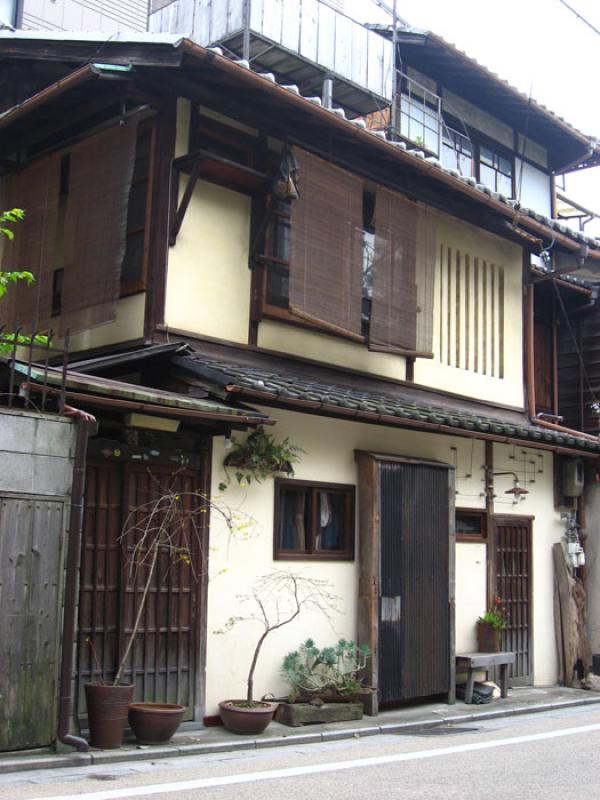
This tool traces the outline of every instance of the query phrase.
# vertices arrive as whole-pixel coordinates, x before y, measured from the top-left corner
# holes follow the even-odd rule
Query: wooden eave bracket
[[[200,174],[200,170],[204,159],[199,156],[194,162],[191,170],[189,179],[184,193],[178,207],[175,212],[173,222],[169,234],[169,246],[175,246],[178,234],[180,231],[188,208],[195,189],[196,184]]]

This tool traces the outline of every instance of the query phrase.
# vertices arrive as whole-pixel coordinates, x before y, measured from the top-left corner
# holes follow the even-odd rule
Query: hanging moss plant
[[[260,483],[267,478],[281,473],[294,475],[293,465],[299,462],[301,453],[305,452],[302,448],[291,443],[288,437],[278,442],[273,435],[268,434],[261,425],[242,442],[232,437],[234,447],[224,460],[224,468],[227,478],[226,482],[219,483],[219,490],[224,491],[231,482],[230,470],[234,470],[233,474],[238,483],[242,486],[250,485],[253,481]]]

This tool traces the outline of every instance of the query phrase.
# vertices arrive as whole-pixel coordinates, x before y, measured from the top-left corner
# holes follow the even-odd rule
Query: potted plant
[[[495,596],[487,611],[477,619],[478,649],[481,652],[499,652],[501,645],[501,634],[506,622],[505,602],[498,596]]]
[[[132,704],[134,685],[122,683],[123,675],[142,621],[150,590],[156,580],[160,553],[166,553],[170,564],[179,563],[191,569],[195,581],[201,577],[193,571],[192,553],[196,543],[202,548],[199,517],[213,510],[222,518],[231,534],[241,528],[246,536],[250,522],[240,522],[240,512],[230,510],[225,504],[211,500],[202,492],[178,492],[169,487],[161,487],[154,499],[133,509],[128,516],[119,538],[135,542],[128,564],[132,577],[143,576],[143,587],[138,599],[133,623],[112,681],[105,681],[91,639],[87,639],[101,676],[100,680],[87,683],[85,687],[91,746],[107,749],[120,747],[128,720],[139,742],[155,744],[168,741],[176,730],[185,712],[185,707],[179,704],[151,703],[146,702]]]
[[[238,734],[253,735],[262,733],[271,721],[277,708],[277,702],[254,699],[254,675],[261,650],[266,638],[279,629],[293,622],[303,610],[316,610],[330,617],[337,608],[338,598],[330,592],[330,585],[328,581],[310,578],[289,572],[277,570],[257,579],[250,595],[240,598],[245,603],[250,601],[252,609],[247,616],[231,617],[218,633],[225,633],[240,622],[252,621],[261,624],[262,630],[253,651],[246,683],[246,699],[229,699],[219,703],[221,720],[227,729]]]
[[[317,700],[323,702],[350,702],[357,699],[361,694],[371,690],[363,686],[360,674],[364,669],[371,654],[368,645],[357,646],[353,641],[341,639],[334,645],[319,649],[312,639],[308,639],[296,650],[287,654],[283,662],[281,672],[290,687],[288,699],[291,703],[313,702]]]
[[[374,691],[363,684],[360,674],[364,669],[371,654],[367,645],[359,647],[352,641],[341,639],[334,645],[319,649],[312,639],[308,639],[296,650],[286,655],[283,662],[281,672],[290,687],[287,703],[282,703],[277,712],[277,721],[294,727],[307,724],[336,722],[361,719],[364,711],[363,700]]]
[[[231,481],[229,468],[235,469],[235,478],[241,486],[249,485],[253,480],[259,483],[273,475],[284,473],[294,475],[293,465],[299,461],[299,455],[304,452],[301,448],[290,443],[289,438],[282,439],[279,443],[272,434],[268,434],[261,425],[242,442],[232,437],[233,448],[226,457],[223,464],[227,480],[219,484],[219,491],[225,491]]]

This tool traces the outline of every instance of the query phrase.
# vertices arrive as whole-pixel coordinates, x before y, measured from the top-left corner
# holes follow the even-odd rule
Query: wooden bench
[[[500,666],[500,679],[501,697],[506,699],[507,693],[508,665],[515,663],[515,653],[511,652],[473,652],[471,653],[456,655],[456,669],[457,673],[467,671],[467,681],[465,697],[465,702],[469,705],[472,701],[474,682],[474,672],[478,670],[488,670],[494,666]]]

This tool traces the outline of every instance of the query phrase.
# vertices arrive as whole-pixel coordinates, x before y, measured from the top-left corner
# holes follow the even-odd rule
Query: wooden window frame
[[[146,126],[150,128],[150,144],[148,156],[148,171],[145,177],[134,180],[133,173],[130,189],[130,198],[135,186],[147,182],[146,192],[144,222],[144,226],[129,230],[128,228],[125,233],[125,253],[127,248],[127,239],[142,232],[144,236],[142,252],[141,272],[139,278],[132,280],[121,280],[120,287],[120,299],[147,290],[148,268],[152,223],[152,210],[154,191],[154,183],[156,152],[156,118],[152,116],[142,120],[138,123],[138,127]],[[135,157],[137,158],[137,140]]]
[[[482,183],[481,176],[481,147],[489,150],[498,158],[503,158],[511,163],[511,199],[515,197],[515,183],[516,177],[515,160],[515,156],[514,152],[495,140],[486,137],[479,134],[471,136],[473,147],[473,164],[474,176],[479,183]],[[500,170],[490,167],[490,169],[494,169],[497,177]],[[492,191],[496,192],[500,191],[495,187],[490,187]],[[504,172],[499,174],[505,175]]]
[[[273,560],[354,561],[356,528],[355,519],[356,490],[355,485],[290,479],[283,479],[277,478],[274,486],[275,494],[273,549]],[[307,546],[305,551],[283,549],[279,544],[279,536],[281,517],[281,492],[287,488],[302,488],[310,490],[310,524],[307,528]],[[344,549],[337,551],[315,551],[314,546],[317,506],[316,500],[317,494],[322,491],[332,491],[344,495],[344,512],[346,516],[343,527],[344,535]]]
[[[478,543],[488,543],[488,534],[487,515],[485,509],[460,508],[456,508],[455,511],[456,538],[457,542]],[[477,517],[481,520],[481,534],[471,534],[459,532],[456,518],[460,515],[469,515]]]

